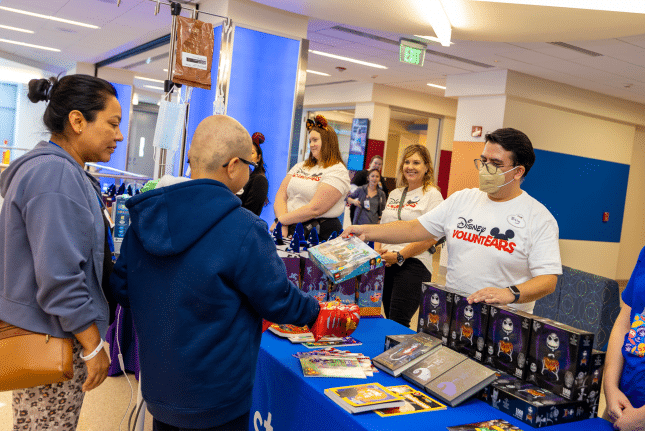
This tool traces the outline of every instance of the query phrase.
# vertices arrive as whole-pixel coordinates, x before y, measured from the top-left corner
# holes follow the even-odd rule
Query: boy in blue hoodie
[[[139,343],[143,398],[154,418],[153,429],[157,431],[193,429],[220,430],[248,430],[252,390],[261,337],[261,320],[299,325],[314,324],[319,312],[319,304],[315,299],[304,295],[288,279],[284,265],[278,256],[265,222],[241,206],[241,202],[234,194],[248,182],[252,143],[249,133],[234,119],[224,116],[211,116],[202,121],[195,132],[189,153],[192,180],[156,189],[133,197],[126,204],[130,211],[131,225],[125,236],[111,280],[113,290],[122,305],[131,308]]]

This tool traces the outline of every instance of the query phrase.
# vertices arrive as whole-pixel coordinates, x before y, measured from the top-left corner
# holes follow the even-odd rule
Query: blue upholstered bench
[[[620,310],[619,289],[617,281],[564,266],[563,273],[558,279],[555,292],[552,294],[537,301],[534,310],[535,315],[552,319],[580,329],[586,330],[596,333],[594,348],[606,351],[611,330]]]

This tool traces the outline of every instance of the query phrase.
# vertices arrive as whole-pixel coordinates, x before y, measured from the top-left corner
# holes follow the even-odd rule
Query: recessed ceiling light
[[[165,88],[156,86],[148,85],[144,85],[145,88],[148,88],[156,90],[164,91],[164,89]]]
[[[9,12],[13,12],[29,16],[65,23],[84,27],[94,29],[99,29],[100,27],[93,25],[83,23],[76,21],[69,20],[56,17],[49,15],[45,15],[12,8],[0,6],[0,10],[4,10]]]
[[[309,73],[317,75],[326,76],[331,76],[331,75],[326,73],[310,70],[307,69],[306,72]]]
[[[444,86],[442,86],[434,84],[428,83],[427,85],[431,87],[433,87],[445,90],[447,88]]]
[[[441,41],[439,38],[432,36],[415,35],[413,36],[425,39],[439,43],[441,43]],[[449,42],[450,45],[454,44],[453,42]]]
[[[645,3],[632,0],[587,0],[582,2],[578,0],[475,0],[484,2],[503,3],[538,6],[557,7],[592,10],[637,13],[645,13]]]
[[[30,30],[25,29],[8,26],[4,25],[0,25],[0,29],[1,28],[14,31],[21,32],[25,33],[32,34],[35,32]]]
[[[0,38],[0,42],[1,42],[18,45],[28,47],[40,49],[57,52],[61,52],[61,50],[59,49],[47,47],[21,42],[4,39]]]
[[[165,83],[164,82],[163,80],[154,79],[140,76],[135,76],[134,78],[136,79],[148,81],[161,83]]]
[[[168,69],[163,69],[164,72],[168,72]]]
[[[314,54],[328,57],[346,61],[367,66],[377,68],[383,69],[387,69],[387,67],[382,65],[363,61],[347,57],[332,54],[318,51],[314,50],[310,50],[308,51]]]

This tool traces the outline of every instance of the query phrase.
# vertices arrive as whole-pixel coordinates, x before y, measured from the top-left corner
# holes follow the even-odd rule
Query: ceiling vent
[[[305,87],[312,87],[323,86],[348,83],[358,82],[355,80],[346,80],[344,81],[340,81],[325,83],[317,84],[313,84],[305,85]]]
[[[344,27],[339,25],[331,28],[331,29],[351,34],[357,36],[362,37],[397,46],[399,46],[400,42],[376,35],[361,31]],[[425,49],[428,54],[476,66],[486,68],[494,68],[494,66],[478,62],[464,58],[429,49]]]
[[[547,42],[550,44],[575,51],[592,57],[596,57],[603,56],[603,54],[602,54],[582,48],[577,46],[562,42]]]

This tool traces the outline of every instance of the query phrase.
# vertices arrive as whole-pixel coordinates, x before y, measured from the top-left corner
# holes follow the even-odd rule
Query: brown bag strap
[[[3,321],[0,321],[0,340],[4,339],[18,336],[35,334],[34,332],[23,329],[7,323]]]

